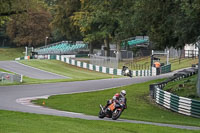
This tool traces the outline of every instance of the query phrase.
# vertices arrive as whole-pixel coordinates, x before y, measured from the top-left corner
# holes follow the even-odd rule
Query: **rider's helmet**
[[[124,90],[123,89],[120,93],[121,96],[125,97],[126,95],[126,91]]]
[[[113,96],[118,97],[121,95],[118,93],[117,93]]]

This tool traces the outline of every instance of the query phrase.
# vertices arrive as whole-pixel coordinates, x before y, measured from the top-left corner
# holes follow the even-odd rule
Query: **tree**
[[[41,7],[35,10],[30,10],[26,13],[22,14],[19,14],[12,16],[7,26],[7,33],[9,36],[17,46],[36,46],[42,44],[40,43],[44,43],[45,38],[50,35],[50,28],[49,26],[51,18],[50,14],[46,10]]]
[[[20,14],[26,12],[27,12],[28,8],[32,6],[28,4],[30,4],[29,1],[25,0],[1,0],[0,3],[0,26],[5,23],[8,19],[9,16],[16,14]]]
[[[80,9],[80,1],[78,0],[62,0],[58,1],[56,6],[55,9],[55,15],[52,22],[51,23],[52,28],[54,29],[58,29],[61,33],[64,36],[69,40],[74,41],[81,40],[82,38],[81,33],[80,35],[79,27],[78,27],[74,25],[73,24],[70,18],[71,17],[75,14],[73,13],[77,11]]]
[[[121,40],[125,37],[126,37],[130,36],[131,26],[130,21],[127,21],[128,19],[132,14],[131,4],[133,4],[134,3],[130,0],[125,0],[121,1],[115,0],[105,0],[101,1],[95,0],[82,0],[81,3],[82,6],[80,12],[76,12],[74,18],[73,16],[74,24],[79,26],[80,30],[84,37],[84,40],[87,41],[91,42],[97,39],[104,39],[104,41],[106,48],[106,54],[108,57],[109,53],[109,40],[114,41],[118,43],[118,51],[119,55],[120,53]]]
[[[106,16],[106,13],[101,11],[99,7],[104,1],[99,1],[93,0],[95,1],[89,0],[82,0],[81,3],[81,9],[79,12],[75,12],[75,16],[73,16],[71,17],[74,23],[74,25],[78,26],[80,28],[80,32],[81,32],[84,38],[84,41],[89,43],[90,45],[90,53],[93,54],[92,49],[95,41],[104,39],[105,45],[105,51],[108,51],[104,54],[107,56],[109,55],[109,40],[108,33],[104,31],[102,33],[101,26],[102,25],[104,25],[107,20],[110,17]]]
[[[189,44],[193,43],[193,44],[197,42],[200,35],[200,4],[199,0],[190,0],[186,1],[174,0],[137,0],[137,4],[135,4],[135,18],[139,18],[137,19],[133,19],[137,22],[133,22],[136,24],[136,28],[138,32],[146,31],[146,32],[150,37],[151,39],[158,48],[164,48],[173,46],[173,47],[177,48],[184,47],[185,44]],[[199,73],[198,85],[197,90],[200,97],[200,75]],[[199,70],[200,72],[200,68],[199,66]]]

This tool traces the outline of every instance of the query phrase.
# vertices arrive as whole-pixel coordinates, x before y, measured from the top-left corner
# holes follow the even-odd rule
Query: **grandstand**
[[[75,54],[79,52],[79,51],[84,49],[88,49],[88,45],[84,43],[81,41],[76,41],[76,43],[72,43],[68,41],[64,41],[60,42],[52,44],[46,46],[40,47],[34,50],[34,52],[35,52],[40,55],[51,54]]]
[[[126,49],[128,47],[148,47],[149,45],[149,37],[147,36],[137,36],[135,37],[128,38],[124,40],[123,40],[121,45],[122,47],[122,48]]]
[[[130,45],[136,45],[141,44],[148,43],[148,40],[146,39],[134,39],[136,40],[131,40],[127,42],[129,46]]]

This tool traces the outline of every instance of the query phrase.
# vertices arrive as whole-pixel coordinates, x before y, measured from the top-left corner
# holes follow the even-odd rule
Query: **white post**
[[[167,50],[167,66],[169,63],[169,50]]]
[[[45,40],[45,47],[47,45],[47,41],[48,37],[46,35]]]
[[[28,47],[26,45],[25,50],[25,56],[27,56],[28,52]]]
[[[21,75],[20,83],[21,82],[22,84],[23,80],[23,75]]]

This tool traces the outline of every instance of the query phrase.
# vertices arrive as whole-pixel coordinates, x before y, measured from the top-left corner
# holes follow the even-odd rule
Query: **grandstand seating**
[[[129,46],[133,46],[136,45],[148,43],[148,39],[133,39],[135,40],[131,40],[127,41],[127,43]],[[124,43],[123,41],[122,46],[125,46],[125,42]]]
[[[134,45],[146,43],[149,41],[145,39],[144,40],[142,39],[134,39],[136,40],[132,40],[128,41],[128,45]]]
[[[69,54],[77,51],[81,49],[85,49],[89,46],[88,45],[83,43],[84,42],[77,42],[76,44],[72,44],[67,41],[62,41],[64,42],[60,42],[52,44],[45,46],[35,49],[34,53],[35,52],[37,52],[39,54]]]

